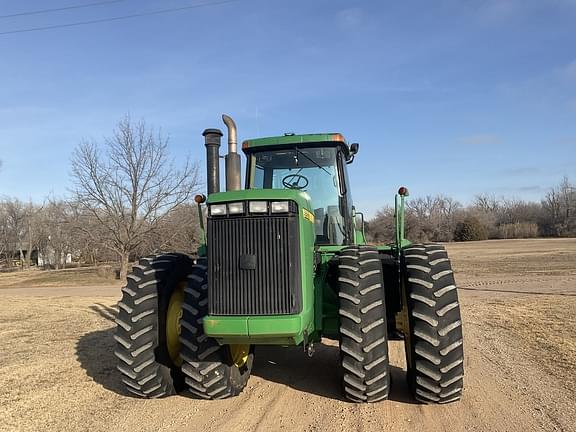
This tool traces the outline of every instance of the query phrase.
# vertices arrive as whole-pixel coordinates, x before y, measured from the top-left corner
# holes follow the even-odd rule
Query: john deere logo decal
[[[313,223],[314,221],[314,214],[307,210],[308,209],[303,209],[303,217],[307,220]]]

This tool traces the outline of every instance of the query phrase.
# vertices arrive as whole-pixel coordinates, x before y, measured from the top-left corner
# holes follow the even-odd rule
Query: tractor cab
[[[346,164],[351,162],[357,150],[357,145],[350,149],[341,134],[316,134],[300,135],[288,134],[283,136],[244,141],[242,146],[247,158],[246,189],[277,189],[301,191],[309,196],[313,211],[315,235],[315,243],[319,245],[337,245],[350,244],[353,238],[352,207],[352,199],[348,183]]]

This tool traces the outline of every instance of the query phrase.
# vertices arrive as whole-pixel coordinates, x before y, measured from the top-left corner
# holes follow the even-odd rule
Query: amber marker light
[[[408,190],[407,188],[402,186],[402,187],[399,188],[398,193],[401,196],[408,196],[409,194]]]
[[[197,194],[196,196],[195,194],[194,200],[197,204],[201,204],[205,202],[206,200],[206,196],[202,194]]]
[[[331,137],[332,141],[346,142],[342,134],[338,133],[334,134],[333,133]]]

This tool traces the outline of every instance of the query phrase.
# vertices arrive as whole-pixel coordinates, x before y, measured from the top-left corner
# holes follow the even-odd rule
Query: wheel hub
[[[181,331],[180,321],[182,317],[182,307],[184,300],[184,289],[185,283],[180,283],[175,289],[171,295],[169,302],[166,319],[166,344],[169,355],[173,363],[180,367],[182,363],[182,359],[180,355],[180,341],[179,339]]]
[[[247,363],[250,352],[250,344],[234,344],[229,346],[230,354],[233,364],[237,366],[238,368],[242,367]]]

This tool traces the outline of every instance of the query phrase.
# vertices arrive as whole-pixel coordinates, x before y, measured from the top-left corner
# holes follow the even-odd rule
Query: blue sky
[[[399,185],[408,185],[413,197],[441,192],[468,203],[478,192],[537,200],[565,175],[576,181],[576,0],[494,0],[380,1],[298,0],[290,2],[245,0],[149,17],[44,31],[0,35],[0,195],[40,201],[47,195],[65,196],[70,185],[69,160],[72,150],[85,137],[101,141],[127,112],[159,128],[170,137],[171,154],[179,160],[189,153],[204,168],[203,128],[221,127],[220,114],[226,112],[236,119],[241,139],[292,132],[303,133],[337,131],[360,145],[360,152],[350,169],[356,205],[370,215],[391,200]],[[104,18],[200,3],[213,0],[127,1],[48,14],[0,18],[0,32]],[[87,3],[91,0],[26,1],[0,0],[0,15]]]

